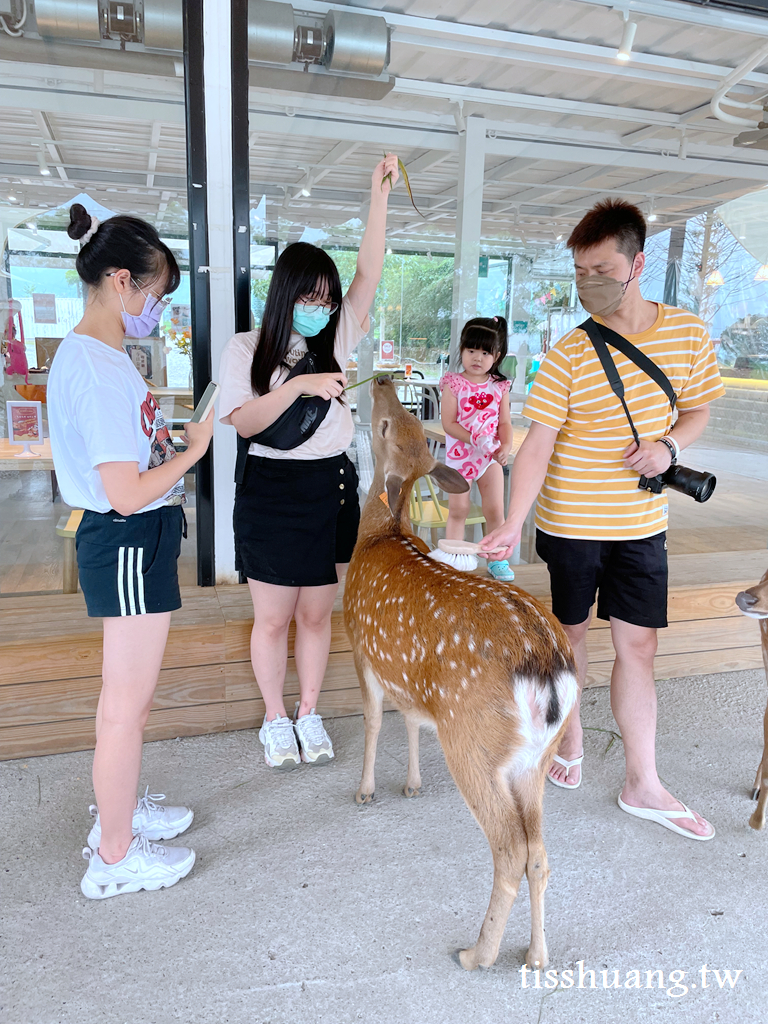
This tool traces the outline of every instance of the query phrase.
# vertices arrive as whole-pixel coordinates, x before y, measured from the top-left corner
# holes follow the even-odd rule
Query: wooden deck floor
[[[0,603],[0,760],[90,748],[94,742],[94,717],[101,681],[101,622],[87,618],[82,595],[20,597]],[[182,587],[184,607],[174,615],[161,675],[146,734],[148,740],[260,726],[265,711],[249,662],[249,638],[253,620],[247,587],[206,588]],[[768,563],[768,553],[762,550],[708,555],[673,555],[670,559],[670,628],[660,632],[657,679],[761,666],[758,625],[736,612],[734,594],[757,581]],[[338,603],[333,618],[331,656],[318,710],[328,717],[361,712],[361,701],[348,641]],[[595,621],[589,633],[590,671],[588,685],[603,685],[609,680],[613,657],[608,624]],[[544,565],[518,566],[517,583],[547,604],[549,583]],[[285,703],[290,708],[299,691],[293,656],[289,658]]]

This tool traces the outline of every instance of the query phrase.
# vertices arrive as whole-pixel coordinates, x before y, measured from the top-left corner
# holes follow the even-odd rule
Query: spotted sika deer
[[[768,680],[768,570],[758,585],[738,594],[735,599],[738,607],[746,616],[760,620],[760,625],[763,662]],[[761,761],[756,774],[752,795],[759,803],[750,818],[749,823],[753,829],[760,830],[764,827],[768,802],[768,705],[764,717],[764,746]]]
[[[373,387],[372,435],[377,466],[345,584],[344,611],[363,697],[365,721],[364,767],[356,802],[366,805],[374,799],[374,763],[385,695],[405,717],[409,744],[409,763],[404,793],[408,798],[420,792],[418,737],[422,723],[436,728],[450,772],[489,842],[495,866],[491,899],[476,946],[459,952],[460,965],[469,970],[493,965],[524,872],[528,875],[531,903],[531,943],[525,960],[531,968],[548,963],[543,923],[543,899],[549,872],[542,834],[542,800],[545,774],[576,696],[575,664],[569,643],[558,622],[518,587],[463,573],[430,558],[425,544],[413,534],[408,518],[409,494],[416,479],[428,473],[446,492],[466,492],[468,485],[456,471],[436,462],[428,450],[420,422],[401,407],[391,381],[380,377]]]

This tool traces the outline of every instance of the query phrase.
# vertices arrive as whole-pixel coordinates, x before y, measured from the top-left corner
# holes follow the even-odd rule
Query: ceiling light
[[[721,273],[717,268],[708,277],[705,282],[706,286],[717,287],[721,286],[725,283]]]
[[[625,22],[621,40],[617,54],[618,59],[626,61],[630,60],[634,40],[637,28],[637,23],[628,19],[627,15],[625,15]]]
[[[557,241],[561,241],[563,237],[563,235],[562,234],[558,234],[556,239]]]
[[[759,281],[761,282],[768,281],[768,264],[764,264],[759,267],[754,277],[754,281]]]
[[[304,197],[311,197],[311,186],[307,184],[302,187],[299,194]]]
[[[39,166],[40,174],[44,176],[50,176],[51,172],[47,164],[44,153],[43,153],[42,149],[37,152],[37,159]]]
[[[655,212],[651,212],[648,217],[648,221],[651,222],[655,222],[657,219],[657,215]]]
[[[8,200],[13,203],[17,202],[18,201],[16,196],[11,194],[8,195]]]

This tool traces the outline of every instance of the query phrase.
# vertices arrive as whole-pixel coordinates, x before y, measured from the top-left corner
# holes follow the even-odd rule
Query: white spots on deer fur
[[[435,618],[441,617],[443,610],[442,608],[438,608],[435,612]]]
[[[458,646],[460,644],[461,640],[460,636],[458,632],[454,633],[453,638],[454,644]]]
[[[470,670],[470,675],[473,679],[477,677],[478,673],[478,672],[477,668],[473,667]]]
[[[449,662],[449,667],[453,670],[457,669],[457,664],[454,660]]]
[[[398,614],[398,621],[399,623],[403,623],[404,620],[402,612]]]
[[[408,675],[404,670],[402,673],[403,680],[406,682],[408,681]]]
[[[381,605],[381,601],[376,601],[375,607],[377,610],[380,609]]]
[[[445,696],[445,692],[442,687],[439,687],[438,690],[440,697],[444,697]]]
[[[523,642],[524,648],[527,653],[529,653],[533,650],[532,645],[528,639],[524,637]]]
[[[449,709],[449,713],[451,718],[454,718],[454,713],[452,709]]]
[[[409,627],[413,627],[415,623],[415,619],[413,615],[412,614],[409,618],[408,623]]]
[[[470,639],[468,642],[468,649],[471,653],[475,651],[475,644],[474,640]]]
[[[441,655],[444,649],[444,640],[441,638],[436,647],[436,653],[439,657]]]
[[[486,639],[484,642],[484,648],[489,649],[493,647],[493,643],[490,639]]]
[[[468,685],[468,681],[466,678],[462,678],[461,683],[462,689],[466,689]]]
[[[407,663],[409,659],[409,656],[404,651],[401,655],[403,661]]]

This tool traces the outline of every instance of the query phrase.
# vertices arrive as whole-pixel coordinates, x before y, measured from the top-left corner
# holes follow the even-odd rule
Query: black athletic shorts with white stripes
[[[86,510],[76,535],[77,560],[80,583],[90,617],[116,617],[173,611],[181,607],[177,568],[182,536],[183,512],[180,504],[124,516],[113,510],[105,514]]]

